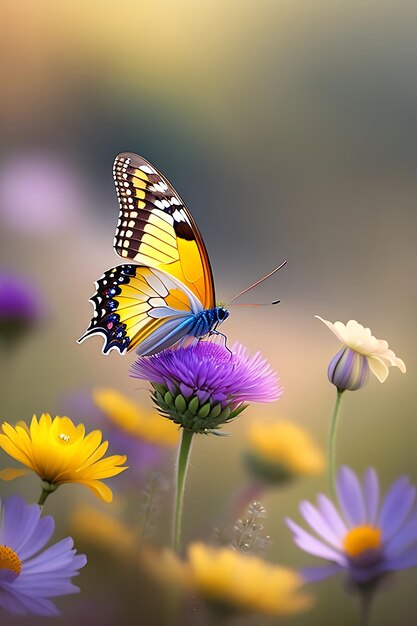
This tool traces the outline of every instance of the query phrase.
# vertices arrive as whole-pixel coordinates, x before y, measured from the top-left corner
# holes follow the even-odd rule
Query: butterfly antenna
[[[281,300],[276,300],[272,302],[260,303],[240,303],[230,304],[228,304],[224,306],[247,307],[259,307],[275,305],[281,302],[279,301]]]
[[[287,261],[283,261],[280,265],[270,272],[242,291],[235,296],[228,302],[226,303],[226,307],[243,295],[264,281],[273,275],[286,265]],[[272,304],[278,303],[280,301],[274,301]]]

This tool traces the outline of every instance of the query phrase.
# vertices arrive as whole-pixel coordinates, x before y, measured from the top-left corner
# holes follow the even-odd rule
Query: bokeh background
[[[291,419],[307,428],[324,447],[335,393],[326,376],[327,363],[338,347],[337,341],[313,315],[318,314],[333,321],[354,318],[371,328],[377,337],[385,338],[409,368],[405,376],[393,370],[384,386],[373,378],[366,388],[345,398],[338,440],[338,458],[360,471],[373,464],[386,487],[398,474],[407,473],[417,482],[416,360],[417,112],[417,4],[411,0],[354,1],[228,0],[126,0],[122,3],[49,1],[26,3],[3,0],[0,7],[1,129],[0,180],[1,268],[29,277],[44,305],[44,323],[2,359],[1,418],[12,422],[46,410],[57,415],[64,410],[89,424],[90,416],[72,400],[98,385],[115,387],[148,406],[147,392],[127,375],[132,357],[102,356],[99,338],[76,345],[89,321],[94,280],[117,261],[111,246],[118,211],[111,173],[113,157],[121,150],[139,152],[165,173],[188,204],[201,229],[211,257],[219,298],[225,300],[287,258],[288,266],[247,297],[252,302],[281,299],[281,305],[269,308],[236,308],[223,328],[231,341],[238,340],[263,353],[278,371],[286,393],[277,404],[251,408],[229,430],[233,438],[200,437],[195,445],[187,489],[184,534],[186,539],[203,538],[247,480],[241,458],[244,424],[262,415]],[[116,555],[90,546],[81,536],[77,546],[89,552],[89,565],[79,578],[82,594],[59,602],[64,615],[54,623],[151,624],[162,623],[158,588]],[[301,480],[289,487],[269,492],[262,501],[269,513],[265,523],[272,538],[269,560],[297,567],[314,562],[292,545],[283,515],[298,516],[297,502],[325,488],[325,476]],[[374,624],[412,625],[417,608],[417,571],[398,574],[375,604]],[[355,623],[356,606],[337,579],[316,586],[317,603],[309,614],[290,620],[295,625]],[[58,518],[57,537],[71,533],[70,514],[80,501],[95,504],[82,488],[68,486],[49,499],[47,509]],[[39,484],[34,478],[0,486],[3,494],[16,490],[34,500]],[[111,481],[116,494],[129,480],[127,474]],[[169,481],[174,459],[169,462],[164,477]],[[140,494],[130,489],[131,506]],[[272,623],[258,616],[253,624]],[[19,623],[38,623],[30,618]]]

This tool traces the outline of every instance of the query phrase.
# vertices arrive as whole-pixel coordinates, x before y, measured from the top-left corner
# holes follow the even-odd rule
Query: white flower
[[[389,347],[387,341],[375,338],[372,334],[370,329],[363,326],[355,320],[349,320],[346,325],[339,321],[332,323],[316,315],[315,317],[323,322],[336,336],[343,344],[355,352],[366,357],[370,369],[380,382],[384,382],[388,375],[390,366],[398,367],[402,373],[406,373],[406,367],[404,363]]]

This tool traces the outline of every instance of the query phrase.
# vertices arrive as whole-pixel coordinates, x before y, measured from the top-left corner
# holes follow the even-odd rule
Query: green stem
[[[57,490],[57,489],[59,485],[42,480],[41,482],[42,490],[40,497],[38,501],[38,505],[43,506],[46,500],[50,494]]]
[[[344,390],[337,389],[337,395],[332,417],[328,442],[328,484],[330,493],[333,497],[335,494],[335,445],[337,426],[342,396]]]
[[[360,603],[359,622],[359,626],[369,626],[370,620],[371,608],[373,597],[373,591],[371,590],[360,593]]]
[[[182,437],[179,451],[177,471],[177,487],[175,505],[173,537],[173,547],[176,552],[179,553],[181,545],[181,528],[183,507],[184,489],[185,482],[188,466],[188,462],[192,444],[193,432],[183,428],[182,433]]]
[[[50,495],[51,491],[43,489],[42,490],[40,497],[38,501],[38,505],[43,506],[48,496]]]

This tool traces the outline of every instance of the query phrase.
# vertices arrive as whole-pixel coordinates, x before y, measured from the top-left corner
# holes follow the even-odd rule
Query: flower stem
[[[50,495],[51,491],[43,489],[42,490],[42,491],[38,501],[38,505],[43,506],[48,496]]]
[[[335,445],[337,426],[343,390],[337,389],[337,395],[332,417],[328,442],[328,484],[330,493],[333,497],[335,494]]]
[[[38,505],[43,506],[46,500],[50,494],[57,490],[57,489],[59,485],[42,480],[41,482],[42,490],[40,497],[38,501]]]
[[[182,433],[182,437],[179,451],[177,471],[177,486],[174,517],[173,540],[173,547],[176,552],[179,553],[181,545],[181,528],[183,507],[184,489],[185,482],[188,466],[188,462],[192,444],[193,432],[183,428]]]

